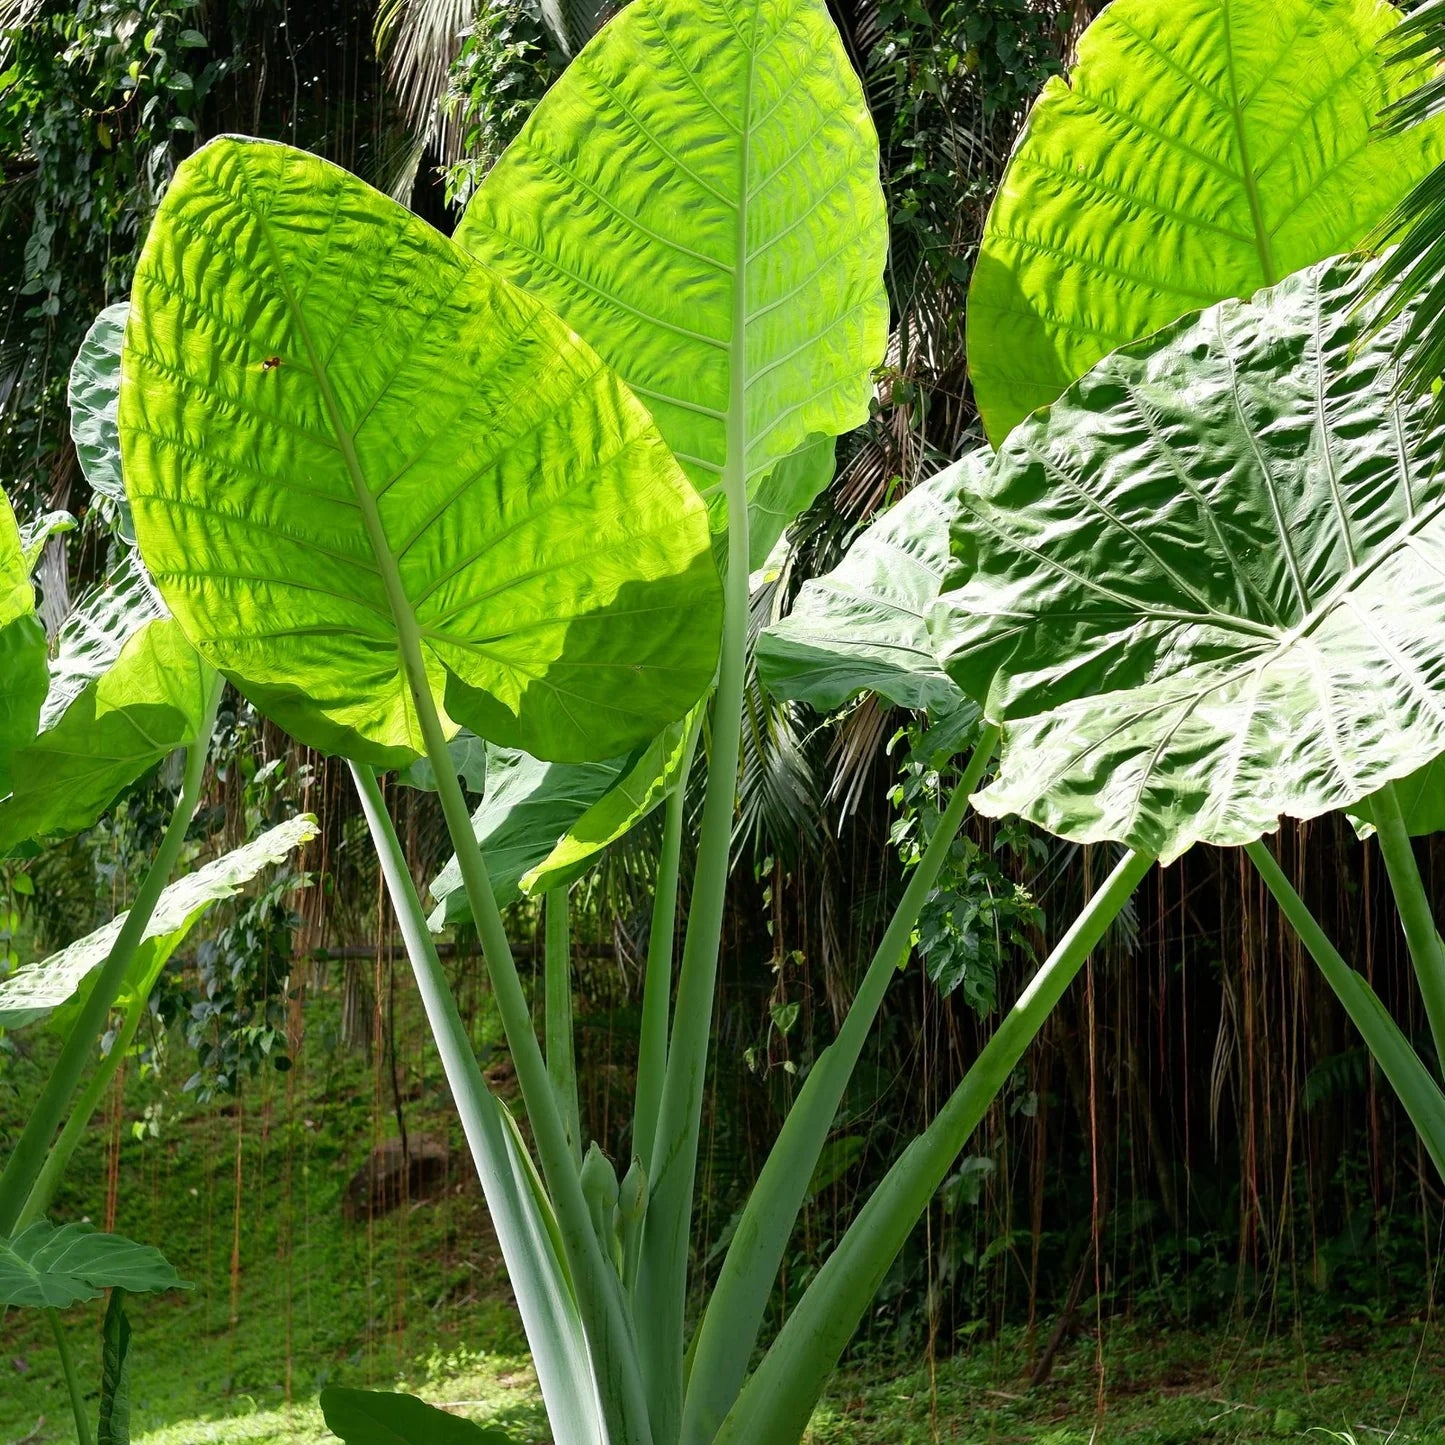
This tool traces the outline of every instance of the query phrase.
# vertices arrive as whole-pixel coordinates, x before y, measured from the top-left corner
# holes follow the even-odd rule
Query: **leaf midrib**
[[[1274,285],[1280,278],[1276,272],[1268,230],[1265,224],[1256,175],[1252,164],[1239,89],[1232,30],[1233,20],[1233,0],[1223,0],[1226,61],[1231,99],[1230,112],[1239,153],[1241,176],[1250,210],[1254,233],[1254,244],[1263,274],[1263,285]]]

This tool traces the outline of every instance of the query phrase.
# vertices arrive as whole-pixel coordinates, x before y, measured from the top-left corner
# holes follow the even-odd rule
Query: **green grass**
[[[844,1376],[815,1416],[812,1439],[819,1445],[983,1445],[1028,1442],[1032,1445],[1080,1445],[1115,1441],[1138,1445],[1253,1445],[1292,1439],[1330,1445],[1329,1432],[1350,1436],[1360,1445],[1391,1440],[1397,1445],[1438,1445],[1445,1440],[1445,1344],[1438,1325],[1398,1324],[1343,1337],[1320,1331],[1267,1338],[1222,1327],[1201,1333],[1105,1323],[1102,1357],[1094,1337],[1082,1338],[1060,1356],[1049,1385],[1030,1392],[1022,1379],[1030,1351],[1022,1330],[1011,1330],[964,1356],[887,1379],[872,1371]]]

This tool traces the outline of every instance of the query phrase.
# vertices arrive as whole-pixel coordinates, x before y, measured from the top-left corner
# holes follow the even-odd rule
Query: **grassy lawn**
[[[845,1373],[817,1413],[809,1439],[816,1445],[931,1445],[935,1442],[1030,1442],[1034,1445],[1090,1445],[1091,1441],[1155,1445],[1208,1441],[1229,1445],[1277,1441],[1445,1442],[1445,1384],[1437,1332],[1432,1329],[1422,1352],[1420,1327],[1391,1326],[1361,1338],[1281,1338],[1242,1345],[1225,1331],[1200,1334],[1117,1327],[1109,1331],[1104,1350],[1105,1389],[1099,1394],[1097,1344],[1086,1337],[1064,1352],[1048,1387],[1028,1393],[1016,1376],[1025,1341],[1012,1331],[972,1354],[903,1373],[881,1363]],[[136,1384],[136,1419],[140,1445],[318,1445],[329,1438],[313,1405],[284,1406],[276,1388],[208,1396],[208,1383],[227,1357],[224,1343],[169,1355],[149,1320],[141,1333],[151,1352]],[[549,1441],[531,1373],[523,1356],[465,1350],[419,1357],[394,1379],[338,1367],[336,1377],[399,1385],[475,1420],[506,1427],[520,1443]],[[73,1439],[58,1380],[30,1383],[13,1399],[8,1384],[0,1411],[0,1439],[9,1444]]]

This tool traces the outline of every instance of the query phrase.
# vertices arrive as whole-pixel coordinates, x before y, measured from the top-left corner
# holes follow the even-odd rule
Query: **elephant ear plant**
[[[584,50],[477,193],[454,243],[340,170],[288,147],[234,138],[212,143],[181,166],[144,247],[125,329],[119,414],[123,479],[140,550],[168,607],[202,656],[301,741],[349,758],[528,1332],[555,1439],[563,1445],[795,1440],[895,1250],[1057,996],[1152,860],[1132,853],[1098,894],[944,1112],[934,1146],[904,1156],[900,1185],[878,1196],[812,1298],[828,1329],[784,1332],[748,1380],[770,1290],[850,1073],[993,745],[988,732],[886,932],[838,1041],[812,1071],[755,1191],[689,1349],[686,1329],[694,1176],[735,802],[751,564],[826,477],[834,435],[864,420],[886,335],[885,230],[875,142],[860,88],[821,1],[636,0]],[[565,881],[601,845],[667,798],[630,1163],[619,1173],[579,1132],[571,1028]],[[483,1083],[393,830],[378,773],[427,757],[457,857],[448,879],[478,928],[530,1127],[531,1148]],[[537,1036],[496,900],[507,879],[546,894],[545,1051]],[[709,773],[680,968],[673,988],[673,936],[686,762],[705,730]],[[431,1438],[411,1407],[330,1397],[322,1402],[347,1440]],[[488,742],[489,802],[469,818],[449,747],[462,727]],[[579,795],[524,840],[522,823],[559,799],[539,775],[601,763]],[[479,838],[514,851],[494,874]],[[962,704],[940,675],[938,697]]]

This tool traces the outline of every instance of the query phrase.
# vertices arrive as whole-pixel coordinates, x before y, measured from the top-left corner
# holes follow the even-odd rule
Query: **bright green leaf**
[[[122,1007],[133,998],[148,995],[162,967],[193,926],[213,904],[231,898],[266,867],[281,862],[317,834],[316,819],[301,814],[166,887],[145,931],[118,1002]],[[70,1000],[107,958],[127,915],[123,912],[104,927],[0,983],[0,1027],[13,1028],[41,1019]]]
[[[121,348],[130,308],[129,302],[123,301],[105,308],[97,317],[83,341],[69,376],[70,429],[80,467],[93,491],[116,507],[123,536],[133,537],[133,527],[123,483],[117,414],[121,372]]]
[[[1017,813],[1073,841],[1117,839],[1172,860],[1196,841],[1239,846],[1275,829],[1280,814],[1303,819],[1348,806],[1445,753],[1445,433],[1423,424],[1430,402],[1395,396],[1391,329],[1367,340],[1351,303],[1368,268],[1336,259],[1301,272],[1249,302],[1227,301],[1105,359],[1052,408],[1019,426],[986,469],[963,472],[954,538],[966,578],[935,610],[932,635],[952,678],[1006,728],[998,781],[975,800],[987,814]]]
[[[1445,138],[1434,124],[1393,138],[1376,128],[1380,110],[1415,84],[1417,72],[1388,69],[1378,44],[1400,15],[1378,0],[1114,0],[1084,32],[1071,73],[1047,82],[1008,164],[987,221],[967,308],[967,349],[975,393],[991,439],[999,443],[1025,414],[1051,401],[1104,355],[1198,308],[1228,297],[1243,297],[1331,254],[1356,249],[1417,181],[1445,156]]]
[[[97,1298],[105,1289],[120,1288],[136,1293],[189,1288],[157,1250],[111,1234],[97,1232],[91,1224],[73,1223],[58,1227],[40,1219],[11,1240],[0,1239],[0,1306],[64,1308],[74,1303]]]
[[[35,736],[48,685],[47,644],[44,629],[35,611],[35,599],[21,533],[5,493],[0,490],[0,800],[11,790],[11,754]]]
[[[749,494],[749,552],[751,565],[760,567],[791,522],[811,505],[833,479],[836,463],[836,437],[827,435],[810,439],[753,484]]]
[[[761,633],[756,650],[759,676],[775,697],[806,702],[821,713],[836,710],[861,692],[874,692],[892,704],[928,714],[935,723],[966,728],[977,718],[978,707],[960,691],[936,660],[926,621],[951,567],[949,532],[957,484],[952,470],[921,483],[862,532],[834,571],[804,583],[788,615]]]
[[[726,457],[729,414],[745,453],[754,564],[820,484],[821,454],[812,451],[800,474],[768,483],[774,468],[811,438],[836,436],[867,419],[872,367],[882,360],[889,316],[882,278],[888,242],[876,137],[858,79],[822,0],[632,0],[574,60],[474,195],[456,235],[461,245],[547,302],[612,364],[650,408],[673,451],[701,488],[716,488]]]
[[[320,1403],[328,1429],[348,1445],[514,1445],[510,1437],[493,1429],[485,1428],[405,1394],[329,1387],[321,1392]]]
[[[193,741],[204,719],[213,675],[168,614],[133,555],[127,554],[115,575],[71,613],[59,633],[37,737],[13,754],[13,794],[0,804],[0,854],[41,835],[74,833],[93,824],[121,792],[174,750]]]
[[[126,484],[141,548],[163,595],[195,644],[253,701],[307,744],[381,766],[404,765],[423,749],[402,655],[418,652],[439,709],[483,737],[555,758],[607,756],[644,742],[701,696],[714,669],[722,608],[703,507],[641,407],[587,346],[531,298],[479,265],[423,221],[333,165],[282,145],[228,138],[207,145],[181,165],[151,229],[136,276],[123,359],[120,425]]]

